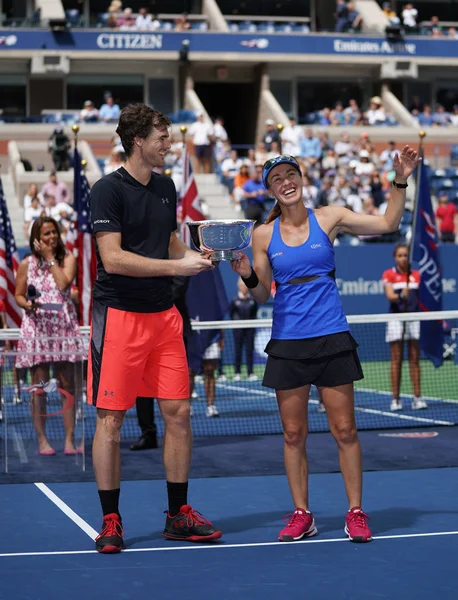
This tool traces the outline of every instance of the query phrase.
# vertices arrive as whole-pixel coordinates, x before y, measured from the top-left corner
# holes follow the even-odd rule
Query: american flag
[[[206,218],[201,211],[200,200],[195,179],[194,177],[189,152],[185,150],[184,158],[183,181],[181,200],[182,205],[181,210],[182,219],[181,232],[181,238],[187,245],[191,246],[191,241],[189,229],[186,225],[187,222],[203,220]]]
[[[0,179],[0,298],[4,301],[6,312],[6,319],[9,327],[19,327],[22,319],[22,312],[15,300],[15,279],[19,263],[19,258],[9,216],[1,178]]]
[[[79,292],[79,319],[80,325],[90,325],[91,319],[92,297],[92,289],[96,274],[96,257],[90,218],[90,187],[86,177],[82,171],[81,158],[75,147],[73,164],[74,170],[74,207],[76,214],[76,221],[68,233],[66,245],[67,249],[74,252],[77,259],[77,284]]]

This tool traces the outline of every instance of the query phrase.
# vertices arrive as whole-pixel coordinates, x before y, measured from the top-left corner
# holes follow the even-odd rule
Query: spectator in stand
[[[157,17],[157,15],[156,14],[152,14],[151,17],[151,21],[149,25],[149,30],[152,31],[156,31],[160,29],[161,27],[161,23]]]
[[[345,165],[349,163],[353,155],[353,145],[350,140],[349,132],[344,132],[340,135],[340,139],[336,143],[334,147],[335,152],[337,157],[337,164],[340,166]]]
[[[120,114],[120,109],[119,105],[114,103],[114,99],[111,95],[107,94],[105,98],[105,103],[101,107],[99,113],[100,119],[105,122],[118,122]]]
[[[281,154],[281,151],[280,142],[274,141],[272,141],[270,150],[267,155],[267,159],[275,158]]]
[[[325,177],[322,181],[320,190],[319,190],[316,201],[316,208],[318,208],[329,205],[329,199],[330,193],[332,186],[332,182],[330,178]]]
[[[70,199],[70,195],[68,187],[65,183],[57,179],[56,171],[50,171],[49,181],[42,186],[41,192],[42,196],[51,195],[55,200],[56,204],[62,202],[66,202]]]
[[[122,31],[135,31],[137,30],[135,17],[133,15],[131,16],[126,18],[123,23],[119,26],[119,30]]]
[[[127,7],[118,15],[117,19],[118,27],[122,27],[130,22],[133,17],[133,12],[132,8],[128,7]]]
[[[233,381],[241,381],[241,371],[243,348],[245,348],[245,353],[248,376],[248,381],[257,381],[258,377],[254,374],[253,369],[254,343],[256,330],[253,328],[233,328],[235,351],[235,372]],[[231,301],[229,307],[229,315],[232,320],[250,320],[257,318],[258,304],[251,296],[248,289],[241,278],[238,279],[238,293]]]
[[[458,210],[455,204],[450,201],[448,196],[445,192],[441,192],[438,198],[438,206],[435,214],[437,222],[437,227],[441,241],[444,243],[451,243],[458,242]]]
[[[301,139],[300,146],[300,157],[305,161],[306,165],[313,166],[317,164],[321,157],[322,153],[321,146],[319,138],[315,137],[313,133],[312,129],[308,128],[305,132],[305,137]]]
[[[423,111],[418,117],[418,121],[421,126],[432,126],[433,124],[433,117],[431,107],[429,104],[425,104],[423,110]]]
[[[389,171],[393,170],[394,160],[395,156],[398,152],[396,149],[396,141],[388,141],[388,147],[381,153],[380,158],[380,164],[383,171]]]
[[[458,39],[458,32],[456,28],[454,27],[450,27],[447,34],[449,38],[454,39]]]
[[[451,122],[449,113],[446,112],[444,106],[438,103],[436,103],[435,111],[432,116],[433,126],[440,127],[448,126]]]
[[[440,25],[438,16],[432,16],[431,19],[431,24],[429,28],[430,32],[433,37],[441,37],[444,33],[443,27]]]
[[[259,143],[255,152],[255,164],[252,166],[255,167],[257,163],[262,165],[267,161],[268,151],[265,143],[261,141]]]
[[[369,109],[366,114],[366,117],[369,125],[373,126],[378,125],[382,125],[386,123],[386,117],[385,110],[383,106],[383,102],[379,96],[374,96],[371,100]]]
[[[389,20],[390,24],[398,24],[400,23],[400,19],[398,17],[396,13],[392,8],[391,2],[383,2],[382,9],[382,11],[385,17]]]
[[[140,8],[135,23],[137,31],[138,30],[146,31],[151,29],[152,17],[148,12],[146,8]]]
[[[303,189],[302,187],[303,193],[303,200],[306,207],[311,209],[315,208],[316,201],[318,193],[318,187],[314,186],[311,179],[307,174],[303,173]]]
[[[346,0],[336,0],[336,11],[335,16],[336,18],[335,31],[341,33],[346,31],[348,20],[348,11],[347,4]]]
[[[418,12],[413,3],[407,3],[404,7],[402,11],[402,15],[403,25],[406,33],[416,33],[418,29],[417,24],[417,20]]]
[[[275,126],[275,122],[271,119],[265,120],[266,130],[262,139],[263,142],[268,152],[270,152],[272,142],[280,142],[280,134],[278,130]]]
[[[359,176],[370,176],[375,169],[375,165],[371,162],[371,158],[370,153],[366,150],[361,150],[359,153],[359,159],[351,162],[350,166],[354,169],[355,174]]]
[[[42,194],[38,192],[38,186],[35,184],[31,184],[28,189],[27,193],[24,196],[23,201],[23,205],[24,211],[31,205],[32,201],[35,197],[38,197],[40,204],[44,206],[45,202]]]
[[[349,125],[355,125],[360,123],[361,119],[361,112],[358,104],[355,99],[350,99],[349,104],[347,108],[345,108],[344,113],[346,121]]]
[[[110,157],[106,162],[104,168],[104,175],[107,175],[117,170],[124,165],[124,161],[120,152],[112,150]]]
[[[213,127],[210,123],[205,122],[204,118],[204,114],[202,111],[198,111],[196,115],[196,121],[189,127],[189,135],[191,136],[195,150],[195,156],[197,163],[197,172],[210,173],[211,167],[211,142],[214,134]]]
[[[424,103],[420,97],[415,95],[412,99],[411,106],[410,104],[409,111],[411,112],[414,110],[418,110],[419,113],[423,112],[424,107]]]
[[[374,170],[371,176],[370,181],[370,191],[374,204],[377,208],[385,201],[383,187],[379,172],[376,170]]]
[[[281,134],[282,148],[282,153],[289,155],[295,156],[299,156],[300,152],[300,142],[303,136],[303,132],[302,128],[298,125],[295,117],[291,116],[289,120],[290,121],[289,125],[284,128]]]
[[[214,121],[213,132],[215,144],[215,156],[220,153],[225,144],[228,140],[228,135],[226,130],[224,126],[224,122],[223,118],[218,116]]]
[[[450,115],[450,120],[452,125],[456,127],[458,127],[458,105],[454,105],[453,108],[453,114]]]
[[[36,194],[32,199],[30,205],[25,209],[24,214],[24,230],[25,238],[28,239],[30,234],[30,230],[33,223],[37,218],[45,214],[46,214],[46,210],[41,204],[39,199]]]
[[[360,32],[362,24],[362,17],[357,10],[354,2],[348,2],[347,5],[348,14],[347,19],[347,25],[345,31],[349,33],[355,33]]]
[[[80,122],[91,123],[99,121],[99,111],[95,107],[91,100],[84,101],[84,108],[81,110],[79,118]]]
[[[187,17],[187,13],[183,13],[182,15],[175,20],[175,31],[179,32],[183,32],[189,30],[191,26],[190,22],[189,22]]]
[[[322,126],[328,126],[332,124],[331,115],[331,111],[329,107],[325,107],[319,112],[318,119],[318,124]]]
[[[334,110],[332,111],[330,117],[332,126],[341,126],[345,124],[345,120],[344,107],[342,102],[338,101],[335,106]]]
[[[255,173],[252,179],[248,180],[244,186],[244,204],[245,218],[255,220],[255,227],[261,224],[264,212],[264,203],[267,198],[269,198],[269,194],[263,184],[262,180],[263,164],[257,164],[255,168]]]
[[[236,176],[239,172],[242,164],[242,160],[238,156],[237,150],[231,150],[230,157],[223,161],[221,167],[223,179],[223,183],[227,186],[230,194],[232,195],[234,187],[234,180]]]
[[[250,169],[248,164],[242,163],[239,170],[239,173],[235,176],[234,181],[233,198],[235,206],[236,211],[239,212],[241,211],[241,203],[243,199],[245,194],[244,189],[245,184],[250,180]]]
[[[319,138],[322,151],[323,154],[326,154],[329,150],[333,150],[334,148],[334,142],[331,140],[328,132],[321,131],[320,133],[319,131]]]

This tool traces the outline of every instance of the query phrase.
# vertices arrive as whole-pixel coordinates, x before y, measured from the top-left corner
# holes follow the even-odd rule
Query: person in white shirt
[[[225,159],[222,163],[221,168],[224,179],[224,183],[228,188],[230,194],[232,194],[234,187],[234,180],[236,176],[239,172],[243,162],[238,156],[237,150],[232,150],[229,158]]]
[[[454,105],[453,108],[454,113],[450,114],[450,120],[452,125],[458,127],[458,105]]]
[[[408,30],[417,30],[417,22],[416,20],[418,15],[418,11],[414,7],[413,3],[409,3],[405,5],[405,6],[402,12],[403,23],[404,27]]]
[[[145,8],[140,8],[139,13],[136,18],[135,24],[137,30],[141,30],[145,31],[150,29],[150,27],[152,19],[151,15],[149,15],[147,9]]]
[[[303,136],[304,136],[303,129],[298,125],[294,116],[290,117],[290,125],[284,128],[281,134],[282,144],[282,153],[287,155],[298,156],[300,153],[300,142]]]
[[[391,171],[393,168],[393,162],[395,157],[397,153],[395,141],[388,141],[388,147],[382,152],[380,156],[380,160],[381,166],[384,171]]]
[[[104,168],[104,175],[107,175],[115,171],[124,165],[124,160],[123,162],[121,153],[114,150],[112,150],[110,157],[106,162]]]
[[[27,192],[24,196],[23,203],[24,211],[31,205],[33,198],[38,197],[39,203],[43,206],[45,205],[45,201],[43,195],[38,192],[38,186],[35,184],[31,184],[29,187]]]
[[[337,165],[343,165],[348,164],[351,159],[353,155],[353,146],[350,140],[349,134],[347,132],[343,132],[341,135],[339,140],[335,143],[334,150],[336,154],[337,158]]]
[[[84,108],[81,110],[79,120],[82,122],[90,123],[91,122],[97,122],[99,119],[99,111],[95,107],[91,100],[84,101]]]
[[[189,134],[192,138],[195,149],[195,156],[197,163],[197,172],[210,173],[211,161],[211,143],[214,132],[212,124],[204,122],[204,116],[203,112],[197,112],[197,120],[191,126],[189,130]]]
[[[161,22],[158,20],[157,15],[153,14],[152,16],[151,14],[151,20],[149,24],[149,30],[152,31],[156,31],[160,29],[161,29]]]
[[[371,161],[370,153],[366,150],[361,150],[359,154],[359,160],[352,161],[349,166],[354,169],[355,174],[359,176],[369,175],[375,170],[375,165]]]
[[[37,195],[32,198],[30,205],[24,210],[24,227],[25,237],[28,238],[30,234],[29,233],[32,224],[35,219],[42,215],[45,211],[44,207],[41,204]]]
[[[369,125],[377,125],[382,124],[386,122],[386,116],[382,101],[380,97],[376,96],[371,99],[371,100],[369,109],[366,114],[367,122],[368,120]]]
[[[303,178],[303,196],[302,194],[304,205],[308,208],[314,209],[315,207],[316,200],[318,193],[317,187],[313,185],[311,180],[308,175],[304,174],[302,180]]]

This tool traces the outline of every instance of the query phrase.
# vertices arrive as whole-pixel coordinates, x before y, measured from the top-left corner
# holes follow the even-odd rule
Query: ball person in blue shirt
[[[232,262],[232,267],[242,278],[256,301],[261,304],[269,299],[272,280],[277,284],[274,303],[272,337],[266,348],[267,360],[263,385],[275,390],[283,427],[285,444],[284,451],[286,471],[295,509],[286,526],[279,532],[279,540],[289,542],[316,535],[317,529],[308,502],[308,468],[306,450],[308,427],[308,404],[310,385],[316,385],[325,406],[330,430],[337,443],[341,468],[349,503],[345,521],[345,532],[352,542],[369,542],[372,537],[362,505],[362,459],[354,415],[354,381],[362,379],[363,375],[356,349],[358,345],[350,333],[335,281],[335,260],[333,242],[340,232],[358,235],[378,235],[397,231],[405,207],[407,181],[421,159],[411,147],[407,146],[394,159],[395,175],[391,199],[384,215],[376,216],[357,214],[341,206],[328,206],[313,210],[305,207],[302,196],[302,174],[296,159],[290,156],[279,156],[266,162],[263,169],[263,183],[277,202],[264,223],[254,231],[252,243],[254,260],[254,269],[245,253],[240,253],[238,260]]]

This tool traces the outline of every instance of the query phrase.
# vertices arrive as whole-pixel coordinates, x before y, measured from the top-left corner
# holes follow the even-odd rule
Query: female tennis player
[[[379,235],[397,230],[404,210],[407,180],[421,159],[411,147],[405,146],[401,154],[394,158],[395,177],[391,199],[383,217],[357,214],[341,206],[329,206],[314,210],[304,207],[300,166],[293,156],[281,156],[268,160],[263,167],[263,183],[277,201],[264,224],[255,230],[253,238],[254,269],[245,253],[240,253],[238,261],[232,261],[232,269],[241,276],[257,303],[265,303],[270,295],[272,278],[277,283],[274,303],[272,337],[266,348],[268,358],[262,385],[275,389],[285,438],[284,456],[286,471],[295,509],[286,526],[279,532],[279,540],[288,542],[315,535],[317,530],[308,502],[308,468],[306,450],[308,427],[307,410],[310,384],[317,386],[326,409],[330,430],[337,443],[341,468],[349,503],[344,530],[352,542],[368,542],[373,538],[367,523],[368,517],[362,510],[362,456],[355,423],[353,381],[364,378],[356,349],[358,345],[351,335],[339,296],[334,276],[335,262],[333,243],[339,232],[361,235]]]

